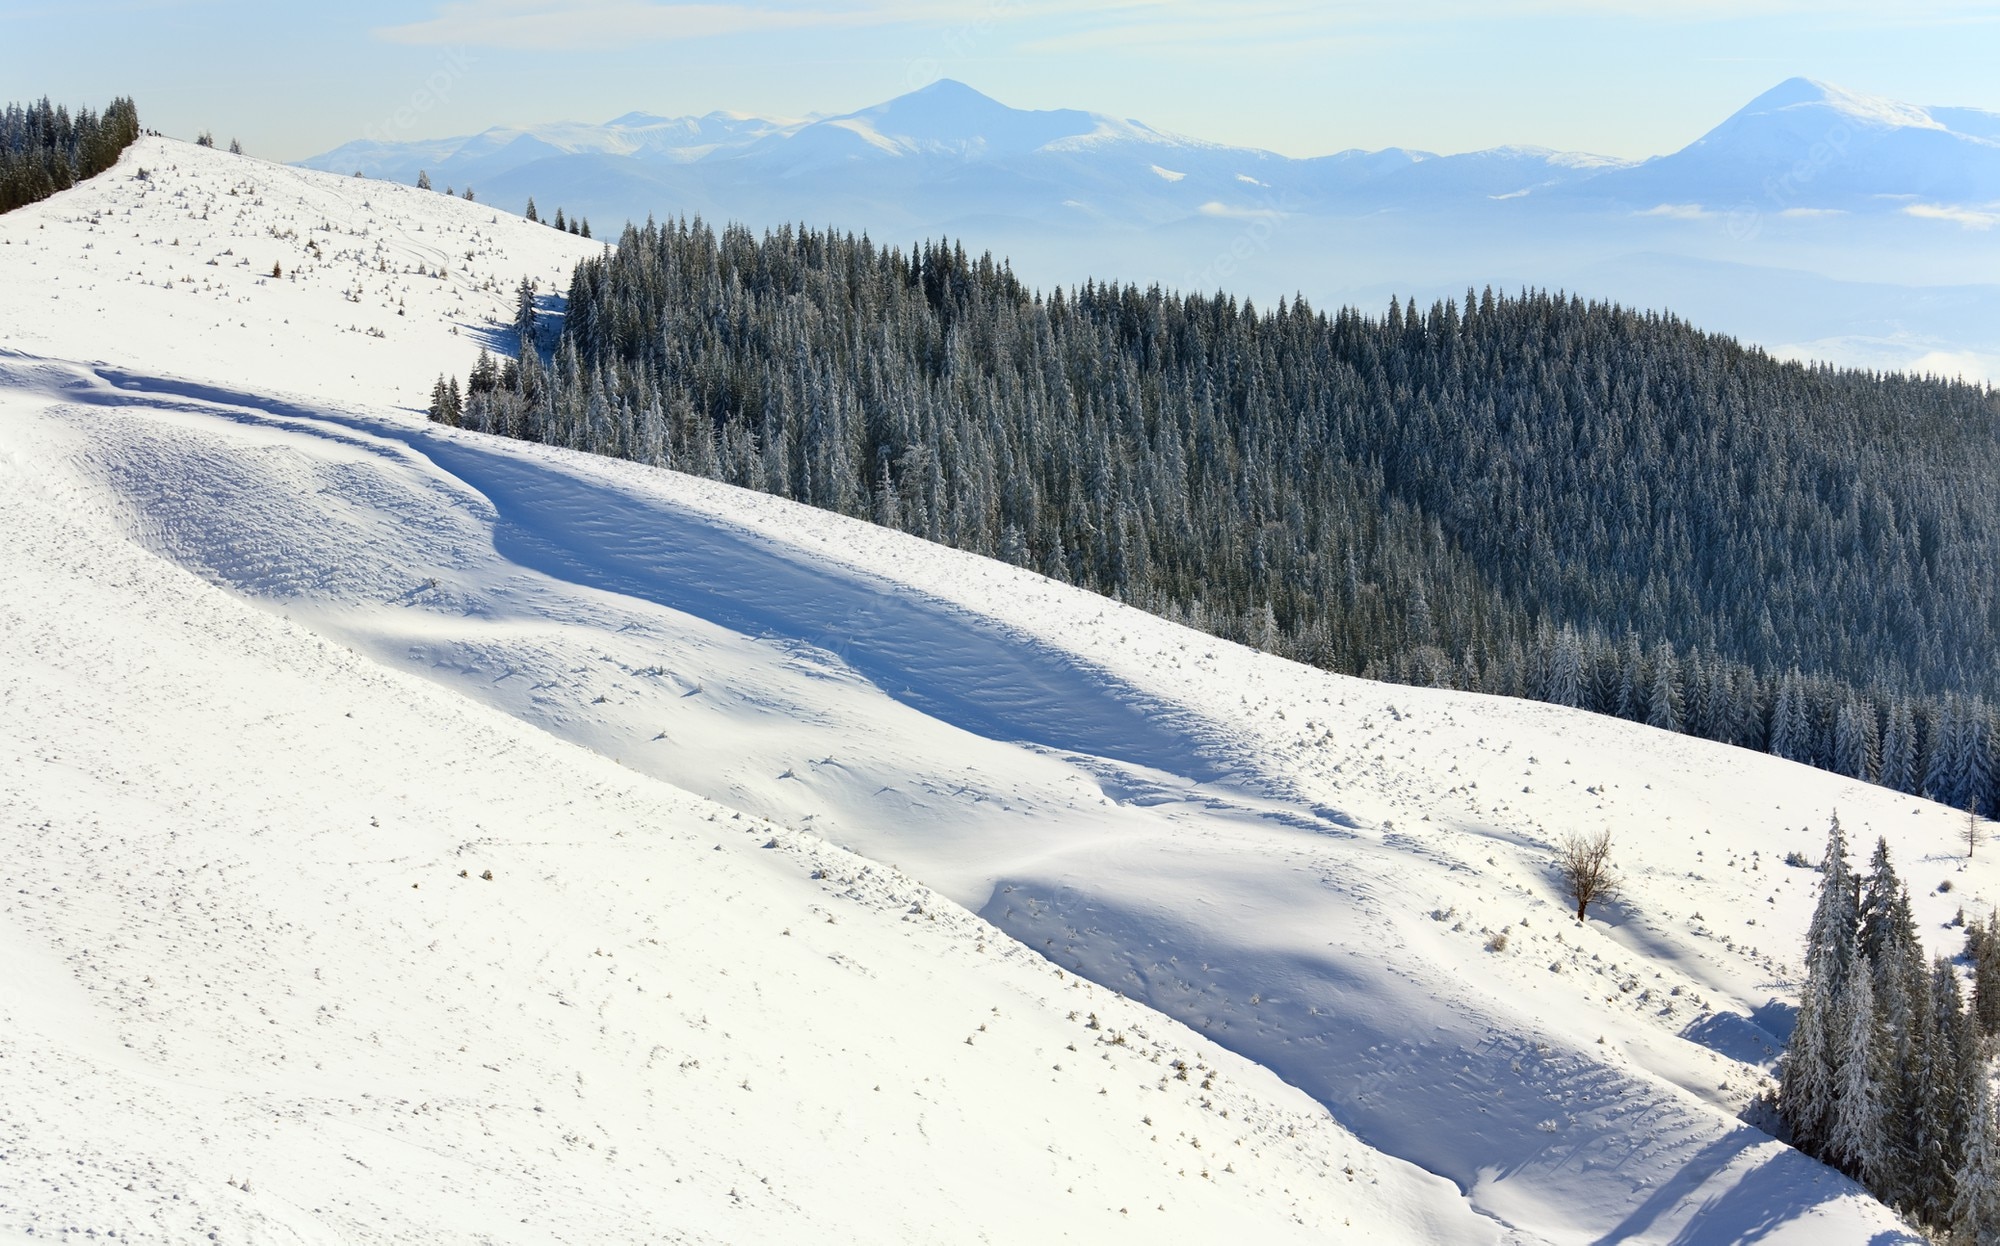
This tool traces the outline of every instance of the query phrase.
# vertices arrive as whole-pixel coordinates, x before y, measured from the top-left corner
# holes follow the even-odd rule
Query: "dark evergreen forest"
[[[1819,899],[1807,938],[1806,975],[1794,1028],[1784,1060],[1777,1107],[1795,1145],[1859,1181],[1881,1200],[1953,1243],[2000,1241],[2000,1146],[1989,1088],[1988,1057],[2000,1025],[2000,932],[1975,920],[1965,922],[1973,996],[1966,1000],[1958,971],[1947,956],[1925,961],[1906,886],[1893,869],[1886,841],[1878,840],[1865,878],[1856,875],[1847,858],[1845,838],[1835,819],[1824,859]]]
[[[73,114],[45,98],[24,108],[14,103],[0,111],[0,213],[42,200],[111,167],[141,132],[136,107],[130,99],[118,98],[100,115],[84,107]]]
[[[774,493],[1018,564],[1220,635],[1341,672],[1544,699],[1756,748],[1990,813],[1996,809],[1995,645],[2000,639],[2000,494],[1988,486],[2000,393],[1963,383],[1788,364],[1667,316],[1535,291],[1391,308],[1382,316],[1098,284],[1039,294],[992,259],[939,243],[904,252],[831,231],[712,229],[697,221],[628,228],[617,247],[577,268],[560,337],[535,349],[532,292],[522,290],[524,346],[517,360],[483,359],[464,385],[439,378],[432,416],[458,425],[662,465]]]

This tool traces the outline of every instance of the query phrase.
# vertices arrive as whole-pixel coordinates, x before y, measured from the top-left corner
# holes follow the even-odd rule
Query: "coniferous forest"
[[[1777,1103],[1796,1146],[1853,1177],[1912,1220],[1964,1242],[2000,1241],[2000,1146],[1989,1088],[1987,1053],[2000,1026],[2000,931],[1975,921],[1968,924],[1966,955],[1972,966],[1972,996],[1968,1002],[1950,959],[1924,960],[1906,887],[1896,876],[1885,841],[1878,840],[1865,878],[1856,877],[1847,858],[1845,839],[1836,818],[1823,862],[1819,899],[1808,935],[1805,980]]]
[[[14,103],[0,111],[0,213],[42,200],[111,167],[141,132],[134,102],[121,96],[100,114],[83,107],[73,114],[45,98],[24,108]]]
[[[537,349],[532,291],[521,290],[521,354],[437,384],[432,417],[466,427],[643,461],[755,488],[1028,567],[1228,638],[1350,674],[1544,699],[1738,744],[1993,814],[2000,630],[2000,493],[1987,486],[2000,394],[1971,384],[1789,364],[1666,316],[1535,291],[1391,308],[1383,317],[1112,285],[1032,292],[996,261],[941,243],[904,252],[831,231],[712,229],[697,221],[628,228],[616,249],[578,266],[559,337]]]

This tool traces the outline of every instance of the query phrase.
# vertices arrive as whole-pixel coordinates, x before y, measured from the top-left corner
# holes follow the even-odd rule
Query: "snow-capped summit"
[[[1877,96],[1871,96],[1810,78],[1794,76],[1754,99],[1735,114],[1732,121],[1776,115],[1809,115],[1832,114],[1856,124],[1876,128],[1944,129],[1925,109]]]
[[[940,177],[953,166],[977,162],[1010,162],[1046,153],[1095,149],[1100,155],[1108,145],[1155,147],[1183,145],[1138,123],[1074,109],[1027,110],[1010,107],[956,80],[944,79],[872,107],[776,132],[742,149],[739,156],[751,168],[785,179],[845,161],[894,158],[931,162]],[[884,175],[899,179],[910,176],[906,169]]]
[[[1582,187],[1587,193],[1620,196],[1635,203],[1644,199],[1773,212],[1802,209],[1893,210],[1910,199],[1981,204],[2000,197],[2000,117],[1974,110],[1927,109],[1800,77],[1790,79],[1757,97],[1684,149]]]
[[[868,109],[819,122],[798,132],[796,139],[805,140],[817,126],[848,128],[877,136],[901,152],[934,152],[951,155],[977,155],[990,158],[1029,153],[1057,140],[1091,133],[1100,128],[1100,119],[1079,110],[1023,110],[1011,108],[956,80],[944,79]]]

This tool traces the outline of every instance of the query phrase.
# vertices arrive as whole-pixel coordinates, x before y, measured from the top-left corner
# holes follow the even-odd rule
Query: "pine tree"
[[[1543,699],[1557,705],[1576,707],[1583,703],[1583,655],[1581,642],[1574,628],[1566,625],[1557,637],[1550,659],[1548,680]]]
[[[634,456],[638,461],[657,467],[668,466],[666,421],[657,396],[650,396],[640,414],[637,442]]]
[[[1878,968],[1885,966],[1888,942],[1894,933],[1896,902],[1904,887],[1894,870],[1885,837],[1879,837],[1870,859],[1870,871],[1861,888],[1858,917],[1860,925],[1860,951]]]
[[[534,286],[530,279],[523,277],[517,290],[517,296],[514,328],[523,350],[533,349],[537,341],[537,315]]]
[[[1962,746],[1964,711],[1957,698],[1949,698],[1932,716],[1922,793],[1936,802],[1955,808],[1963,807],[1964,799],[1961,764],[1969,750]]]
[[[1769,739],[1769,753],[1788,760],[1809,762],[1811,754],[1809,734],[1810,725],[1805,706],[1805,695],[1798,670],[1794,668],[1781,679],[1779,694],[1773,710]]]
[[[527,200],[524,216],[526,220],[530,222],[539,223],[539,218],[533,197],[529,196]]]
[[[1841,1046],[1840,1071],[1832,1118],[1829,1158],[1851,1176],[1871,1188],[1886,1175],[1887,1145],[1881,1098],[1886,1053],[1871,982],[1872,973],[1859,966],[1837,1008]]]
[[[1941,1226],[1948,1220],[1954,1192],[1952,1182],[1958,1164],[1953,1160],[1957,1144],[1955,1121],[1958,1089],[1957,1066],[1949,1039],[1949,1019],[1939,1010],[1939,993],[1919,985],[1926,999],[1909,1062],[1912,1090],[1908,1186],[1901,1192],[1905,1207],[1922,1223]],[[1951,974],[1949,963],[1938,962],[1943,975]]]
[[[1883,785],[1897,791],[1908,793],[1914,792],[1917,778],[1916,733],[1914,718],[1907,700],[1900,699],[1891,707],[1882,737],[1880,770],[1878,780]]]
[[[1781,1113],[1791,1132],[1794,1145],[1815,1156],[1829,1153],[1838,1087],[1830,1029],[1832,1000],[1822,983],[1809,977],[1795,1018],[1791,1039],[1784,1057],[1779,1099]]]
[[[1614,716],[1633,721],[1639,720],[1645,709],[1640,692],[1643,662],[1639,639],[1636,633],[1628,631],[1619,650],[1615,665],[1615,685],[1607,691],[1606,711]]]
[[[615,436],[609,399],[600,389],[589,393],[584,416],[584,428],[577,448],[599,454],[609,454],[613,452]]]
[[[489,393],[498,388],[500,376],[498,365],[489,351],[483,345],[474,366],[468,376],[467,385],[467,395]]]
[[[1951,1242],[1965,1246],[2000,1246],[2000,1138],[1996,1138],[1996,1126],[1988,1081],[1982,1076],[1976,1079],[1966,1132],[1965,1156],[1955,1179],[1956,1192],[1950,1210]]]
[[[1956,1172],[1962,1161],[1972,1093],[1972,1083],[1980,1077],[1982,1064],[1976,1022],[1966,1008],[1960,979],[1950,959],[1942,956],[1934,960],[1931,985],[1933,1022],[1938,1042],[1939,1084],[1936,1092],[1945,1118],[1942,1146],[1946,1176]]]
[[[1652,726],[1665,730],[1679,732],[1682,728],[1682,695],[1679,688],[1678,666],[1671,644],[1663,641],[1654,649],[1652,683],[1646,721]]]
[[[1970,809],[1977,813],[1993,812],[1991,800],[1992,780],[1992,738],[1991,713],[1983,699],[1975,696],[1965,712],[1958,735],[1954,768],[1959,774],[1957,807]]]
[[[1436,632],[1430,609],[1421,580],[1412,581],[1407,597],[1406,618],[1406,637],[1410,648],[1434,645],[1436,641]]]
[[[1857,915],[1855,879],[1849,862],[1844,831],[1837,814],[1830,817],[1827,844],[1821,864],[1821,890],[1807,937],[1808,974],[1813,974],[1815,965],[1827,983],[1829,992],[1836,996],[1845,991],[1855,963]]]
[[[1851,696],[1843,701],[1837,715],[1835,733],[1833,768],[1837,773],[1864,780],[1874,780],[1875,774],[1874,712]]]
[[[1882,1062],[1875,1092],[1883,1120],[1883,1154],[1869,1189],[1885,1203],[1899,1207],[1911,1206],[1917,1184],[1918,1144],[1916,1133],[1921,1085],[1916,1066],[1916,1052],[1929,1028],[1927,976],[1914,943],[1914,929],[1907,930],[1896,916],[1901,897],[1890,903],[1881,959],[1857,962],[1873,970],[1871,981],[1876,1017],[1876,1037]]]
[[[423,190],[433,190],[432,184],[427,171],[420,169],[418,175],[416,182],[416,188]]]
[[[1988,1036],[2000,1033],[2000,937],[1993,922],[1982,924],[1975,921],[1968,928],[1968,954],[1973,966],[1973,1012],[1979,1031]],[[1995,921],[2000,923],[2000,914],[1995,914]]]
[[[1852,877],[1847,863],[1845,839],[1837,816],[1831,820],[1817,906],[1807,937],[1805,983],[1781,1077],[1779,1105],[1797,1146],[1811,1154],[1826,1155],[1834,1149],[1833,1123],[1846,1035],[1832,1032],[1854,963],[1855,922]]]

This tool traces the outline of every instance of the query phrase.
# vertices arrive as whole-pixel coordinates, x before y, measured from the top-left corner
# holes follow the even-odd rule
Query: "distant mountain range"
[[[438,188],[473,186],[481,199],[520,212],[529,199],[591,218],[598,237],[611,237],[622,220],[695,214],[762,227],[803,220],[900,240],[949,234],[1010,257],[1030,280],[1069,283],[1093,276],[1237,291],[1263,300],[1298,290],[1317,300],[1385,301],[1392,290],[1432,297],[1478,283],[1551,285],[1675,310],[1773,347],[1878,366],[1942,365],[2000,342],[2000,254],[1980,233],[2000,221],[2000,112],[1902,104],[1795,77],[1762,94],[1685,149],[1639,162],[1521,145],[1447,156],[1401,147],[1298,159],[1164,133],[1142,123],[1079,110],[1016,110],[950,79],[855,113],[796,121],[719,112],[675,119],[634,112],[605,123],[496,128],[458,139],[349,143],[301,164],[410,183],[424,170]]]

